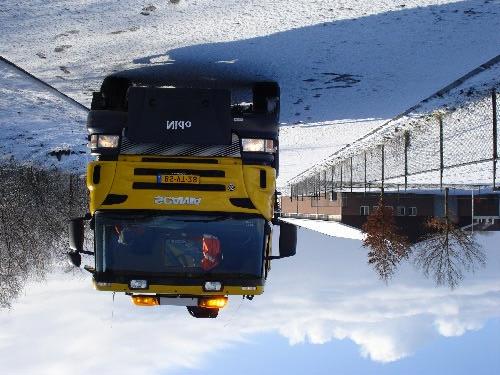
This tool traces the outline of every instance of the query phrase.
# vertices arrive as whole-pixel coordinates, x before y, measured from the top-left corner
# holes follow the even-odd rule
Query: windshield
[[[201,215],[127,214],[123,213],[117,214],[99,212],[96,214],[95,229],[96,271],[122,274],[178,277],[197,277],[216,276],[257,278],[262,276],[264,244],[264,232],[265,220],[261,218],[244,218],[210,215]]]

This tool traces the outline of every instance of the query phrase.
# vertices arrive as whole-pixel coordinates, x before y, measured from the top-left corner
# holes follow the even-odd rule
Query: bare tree
[[[64,259],[67,246],[66,235],[67,221],[69,217],[77,212],[84,212],[86,204],[86,196],[85,185],[81,178],[57,172],[10,164],[0,166],[0,220],[0,307],[8,307],[21,291],[25,283],[31,279],[41,279],[50,270],[53,262]]]
[[[366,222],[362,228],[366,235],[363,241],[363,246],[369,248],[368,257],[368,263],[372,264],[381,279],[385,281],[391,278],[401,260],[408,258],[410,247],[408,239],[405,235],[401,234],[395,222],[392,209],[384,205],[384,200],[382,195],[376,208],[368,217]]]
[[[485,255],[480,246],[475,240],[474,237],[456,226],[452,219],[449,211],[448,196],[448,189],[446,187],[444,201],[444,216],[441,218],[432,218],[426,223],[426,227],[429,229],[430,233],[423,241],[415,245],[415,255],[414,262],[418,268],[422,270],[426,276],[432,276],[437,285],[447,285],[452,289],[458,286],[463,279],[465,272],[474,272],[478,266],[484,266],[486,259]]]

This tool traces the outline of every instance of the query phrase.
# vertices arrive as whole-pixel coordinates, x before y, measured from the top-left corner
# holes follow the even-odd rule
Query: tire
[[[187,306],[187,309],[190,315],[196,318],[216,318],[218,315],[219,309],[209,309],[201,307],[191,306]]]

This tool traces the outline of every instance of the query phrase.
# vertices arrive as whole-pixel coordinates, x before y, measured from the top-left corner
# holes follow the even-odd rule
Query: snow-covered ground
[[[341,165],[344,171],[352,170],[352,181],[358,186],[362,186],[365,180],[369,183],[380,183],[382,174],[382,154],[381,145],[384,145],[384,175],[386,184],[405,184],[405,165],[407,165],[408,184],[416,186],[440,185],[440,167],[441,161],[440,148],[442,135],[443,158],[443,170],[442,183],[448,186],[487,185],[492,184],[494,176],[492,159],[494,154],[494,137],[500,143],[500,136],[496,135],[493,128],[494,104],[492,99],[493,89],[496,89],[496,103],[500,102],[500,55],[456,80],[443,89],[365,135],[353,143],[340,149],[320,163],[296,176],[290,182],[295,183],[326,174],[326,181],[339,181]],[[500,119],[497,111],[497,121]]]
[[[356,228],[343,224],[339,222],[332,221],[314,220],[291,218],[282,218],[281,220],[295,225],[304,228],[313,230],[320,233],[325,234],[332,237],[344,238],[348,239],[361,240],[364,238],[362,231]]]
[[[305,168],[324,158],[379,124],[404,110],[461,75],[497,55],[500,38],[500,5],[498,1],[388,0],[375,2],[350,0],[295,2],[284,0],[257,1],[215,0],[181,1],[177,4],[155,1],[145,4],[129,0],[117,2],[89,0],[85,1],[68,0],[48,3],[39,0],[21,3],[11,0],[5,0],[0,8],[0,54],[11,60],[88,106],[92,90],[97,90],[103,77],[113,71],[151,64],[170,63],[225,64],[230,69],[271,76],[277,79],[282,87],[282,120],[285,126],[282,131],[280,185]],[[55,144],[74,143],[74,137],[51,131]],[[0,108],[2,123],[11,123],[19,114],[6,110],[3,103]],[[47,124],[47,129],[61,126],[59,118],[67,119],[63,110],[55,110],[56,123]],[[46,164],[41,154],[31,156],[34,162]],[[23,158],[29,153],[19,151],[19,158]],[[1,82],[7,81],[2,69]]]
[[[78,173],[82,173],[88,160],[85,129],[85,112],[72,106],[48,91],[45,87],[36,84],[25,76],[6,64],[0,61],[0,126],[2,130],[0,134],[0,161],[8,161],[12,159],[22,163],[28,163],[49,169],[55,167]]]

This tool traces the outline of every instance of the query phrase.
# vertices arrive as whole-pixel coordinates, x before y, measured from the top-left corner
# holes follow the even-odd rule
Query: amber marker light
[[[225,307],[227,303],[228,298],[226,297],[214,297],[210,298],[199,298],[198,301],[198,307],[208,308],[219,309]]]
[[[159,305],[159,300],[157,297],[153,296],[137,295],[133,295],[132,298],[132,302],[137,306],[154,306]]]

